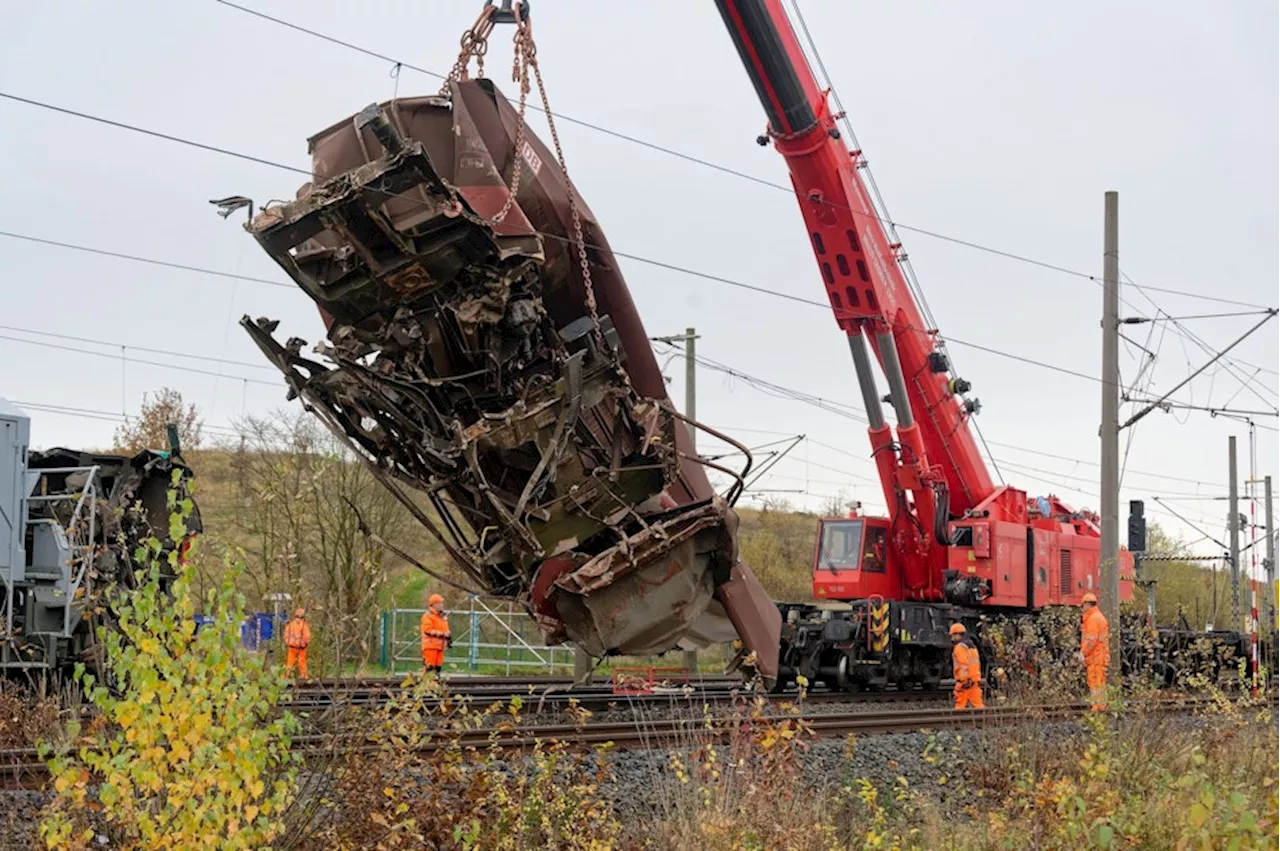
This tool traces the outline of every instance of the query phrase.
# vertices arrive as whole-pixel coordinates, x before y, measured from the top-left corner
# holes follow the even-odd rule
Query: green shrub
[[[196,633],[191,564],[178,565],[176,554],[163,555],[160,541],[153,538],[138,551],[139,572],[135,590],[113,593],[119,631],[102,631],[109,688],[78,667],[76,675],[99,714],[83,733],[75,723],[68,730],[71,746],[41,748],[52,773],[54,796],[43,812],[40,832],[50,849],[88,848],[96,835],[104,835],[113,847],[133,849],[263,849],[281,834],[283,812],[293,793],[298,758],[289,749],[299,724],[290,714],[276,711],[286,683],[258,656],[243,652],[238,644],[245,603],[234,587],[243,565],[228,564],[220,589],[209,593],[206,604],[214,623]],[[190,502],[175,506],[171,527],[178,537]],[[167,594],[163,574],[177,575]]]

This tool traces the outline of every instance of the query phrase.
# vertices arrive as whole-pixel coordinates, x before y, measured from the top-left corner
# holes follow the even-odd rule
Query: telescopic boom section
[[[787,160],[795,193],[809,230],[811,242],[837,322],[848,336],[870,424],[869,435],[891,517],[900,514],[906,492],[911,494],[924,548],[943,536],[948,514],[958,515],[991,497],[995,489],[968,424],[969,409],[961,396],[969,385],[950,375],[950,364],[936,344],[937,331],[926,324],[901,268],[902,247],[892,242],[857,172],[865,164],[861,152],[845,146],[824,92],[818,85],[779,0],[715,0],[769,119],[768,137]],[[896,446],[885,422],[866,351],[866,343],[877,356],[887,380],[897,423]]]

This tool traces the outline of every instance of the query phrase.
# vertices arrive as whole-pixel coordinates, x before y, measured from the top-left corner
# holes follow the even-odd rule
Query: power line
[[[74,347],[45,341],[31,340],[0,334],[0,340],[27,344],[87,355],[106,358],[113,361],[131,363],[185,372],[274,387],[283,390],[285,386],[282,382],[274,382],[200,369],[193,367],[128,357],[125,353],[117,354]]]
[[[613,249],[608,249],[614,256],[751,291],[836,312],[837,317],[846,318],[853,315],[822,302],[665,262]],[[0,96],[32,105],[106,124],[118,128],[137,132],[204,150],[310,175],[309,172],[263,159],[122,123],[0,92]],[[1100,379],[1085,373],[957,338],[934,333],[929,329],[919,329],[907,326],[895,326],[896,330],[922,334],[943,344],[951,343],[1098,383]],[[574,240],[559,235],[534,230],[529,233],[570,244]],[[18,238],[53,245],[60,243],[22,235],[14,235]],[[172,265],[194,271],[195,267],[185,267],[158,261],[142,261],[163,265]],[[606,250],[603,246],[584,245],[599,252]],[[241,277],[223,273],[225,277]],[[109,253],[94,250],[94,253]]]
[[[867,420],[859,408],[771,382],[698,354],[694,360],[698,365],[710,370],[728,374],[757,389],[763,386],[777,392],[775,396],[801,402],[865,425]],[[992,440],[992,445],[1094,467],[1099,466],[1098,462],[1079,459]],[[1218,488],[1224,487],[1217,483],[1209,483],[1194,479],[1138,470],[1129,470],[1133,474]],[[862,461],[872,463],[868,456],[856,454],[806,436],[806,440],[816,446]],[[1038,469],[1000,458],[1001,463],[1030,470]],[[662,340],[662,344],[679,349],[678,343]],[[720,427],[727,432],[733,430],[750,431],[750,429],[732,429]],[[1039,470],[1054,475],[1056,471]]]
[[[296,289],[296,285],[273,280],[243,275],[217,270],[155,259],[76,244],[46,239],[29,235],[0,230],[0,236],[32,243],[87,253],[151,265],[220,277],[251,282],[292,289]]]
[[[257,369],[273,370],[277,369],[270,365],[181,352],[92,339],[80,336],[43,331],[13,326],[0,325],[0,330],[4,330],[71,341],[111,347],[117,349],[128,349],[155,354],[161,354],[208,362],[233,365]],[[37,341],[22,341],[34,344],[41,344]],[[238,376],[224,376],[231,380]],[[9,337],[0,337],[0,339],[14,339]]]
[[[15,405],[22,409],[87,419],[93,419],[123,423],[128,422],[130,417],[121,413],[69,406],[14,400],[10,400]],[[201,429],[229,436],[239,437],[244,435],[244,431],[229,425],[224,425],[201,423]]]
[[[109,251],[79,244],[57,241],[9,231],[0,231],[0,236],[53,247],[90,253],[145,264],[293,289],[294,285],[257,277],[235,274],[224,271],[154,259],[132,254]],[[609,249],[614,256],[623,258],[687,275],[829,311],[833,310],[830,304],[771,289],[614,249]],[[1084,379],[1096,383],[1101,379],[1078,371],[960,339],[949,335],[932,335],[926,330],[899,326],[899,329],[927,335],[957,345],[968,347],[1011,360]],[[534,234],[564,242],[570,242],[569,238],[544,232],[533,232]],[[604,251],[603,246],[587,245],[593,249]]]
[[[1257,315],[1268,312],[1264,310],[1253,310],[1249,311],[1239,311],[1178,316],[1164,315],[1158,315],[1154,318],[1135,317],[1125,321],[1131,324],[1169,322],[1176,323],[1182,321],[1200,320],[1220,318],[1230,318]],[[1280,374],[1275,370],[1266,370],[1274,374]],[[1138,287],[1130,279],[1129,284]]]
[[[13,400],[14,404],[26,409],[59,415],[116,422],[128,422],[128,417],[119,413],[90,409]],[[243,437],[244,431],[230,425],[216,425],[202,424],[203,429],[228,436]],[[806,489],[805,495],[827,498],[839,497],[839,494],[825,494],[812,492]],[[818,464],[813,464],[818,468],[831,470],[845,475],[856,476],[855,474]],[[1162,510],[1158,503],[1149,507],[1154,511],[1173,517],[1172,511]],[[1096,494],[1069,486],[1067,488],[1096,498]],[[1193,516],[1191,518],[1206,524],[1217,522]],[[1043,478],[1046,483],[1062,485],[1063,483]],[[817,441],[812,441],[817,445],[840,450]],[[823,481],[827,483],[840,485],[844,483]],[[1032,478],[1040,480],[1037,476],[1026,474]],[[852,457],[859,457],[848,453]]]
[[[860,422],[867,422],[852,407],[778,385],[725,366],[700,356],[696,361],[706,368],[727,373],[746,382],[751,386],[764,391],[777,391],[776,395],[805,403]],[[273,387],[281,387],[280,383],[223,374],[178,365],[118,356],[109,352],[99,352],[51,343],[0,335],[0,339],[43,346],[77,353],[165,368],[196,374],[211,375]],[[269,366],[168,350],[134,347],[143,351],[218,363],[268,369]],[[116,343],[71,335],[37,331],[9,326],[0,326],[0,328],[35,334],[42,334],[56,338],[126,349],[130,347]],[[1001,462],[1015,469],[1037,472],[1078,481],[1093,481],[1066,473],[1042,469],[1007,461]],[[844,475],[869,481],[873,480],[859,474],[798,458],[789,458],[793,462],[801,462]],[[805,438],[815,445],[868,463],[872,460],[811,438]],[[1097,464],[1006,444],[997,444],[1020,450],[1085,464]],[[1178,479],[1174,477],[1134,470],[1133,474],[1148,475]],[[1191,479],[1179,479],[1198,484],[1205,484]],[[121,416],[108,413],[110,417]]]
[[[624,141],[765,187],[782,192],[794,199],[795,187],[761,178],[716,162],[695,156],[590,122],[572,117],[559,112],[550,112],[551,117]],[[975,250],[1072,276],[1099,282],[1095,275],[962,239],[883,218],[876,214],[851,209],[824,198],[822,202],[854,215],[879,220],[882,224]],[[219,4],[357,53],[440,80],[446,79],[446,75],[382,53],[226,0],[214,0]],[[1148,287],[1155,291],[1201,300],[1260,309],[1264,306],[1204,294],[1164,288]],[[547,112],[531,104],[526,108],[539,112]]]
[[[874,483],[878,485],[878,481],[867,476],[816,462],[789,454],[777,463],[803,464],[807,466]],[[1007,466],[1019,470],[1023,470],[1057,477],[1057,479],[1083,482],[1091,484],[1096,483],[1096,479],[1058,471],[1024,465],[1006,461]],[[1169,492],[1167,493],[1148,493],[1147,496],[1184,501],[1225,501],[1227,496],[1181,492]],[[871,463],[871,459],[867,456],[851,453],[805,435],[805,439],[817,447],[844,455],[859,461]],[[1064,481],[1059,481],[1058,484],[1075,488]],[[811,480],[818,483],[835,484],[839,483]]]
[[[1,97],[80,118],[213,152],[310,176],[311,172],[261,158],[167,134],[0,92]],[[829,310],[831,306],[825,303],[707,273],[625,252],[612,251],[617,256],[749,290]],[[265,283],[277,286],[290,286],[279,282],[221,272],[85,247],[1,231],[6,236],[73,250],[78,250],[167,267]],[[1101,381],[1094,376],[955,338],[930,334],[928,329],[904,329],[925,334],[940,340],[957,344],[1095,382]],[[175,368],[169,364],[162,364],[125,357],[125,361]],[[567,238],[545,233],[541,235],[568,242]],[[100,353],[62,347],[87,354],[104,355]],[[229,377],[219,373],[204,373],[221,377]],[[1077,273],[1091,280],[1094,276]],[[1250,308],[1256,305],[1237,303]],[[1159,291],[1155,286],[1144,289]],[[240,379],[268,384],[252,379]],[[203,372],[199,370],[187,369],[191,372]],[[16,340],[29,343],[34,341]]]
[[[85,113],[0,91],[0,97],[13,101],[22,103],[112,127],[129,131],[242,160],[303,174],[311,178],[311,170],[295,167],[228,149],[202,143],[188,139]]]
[[[1173,325],[1175,332],[1185,339],[1189,339],[1209,355],[1215,355],[1215,350],[1206,343],[1197,335],[1181,323],[1177,317],[1171,316],[1161,308],[1146,292],[1150,287],[1139,285],[1121,269],[1121,276],[1129,285],[1134,287],[1157,311],[1157,317]],[[1224,357],[1224,364],[1233,365],[1238,362],[1259,370],[1264,370],[1264,367],[1256,367],[1246,362]],[[1234,376],[1245,385],[1252,383],[1254,379],[1242,379],[1238,376]],[[1279,375],[1280,373],[1272,370],[1265,370]],[[1265,388],[1274,395],[1270,388]]]
[[[1078,464],[1082,464],[1094,467],[1100,466],[1100,462],[1060,455],[1040,450],[1032,449],[1015,445],[993,441],[993,445],[1001,446],[1008,449],[1026,452]],[[1161,473],[1157,473],[1137,470],[1127,471],[1135,474],[1210,487],[1225,487],[1216,483],[1208,483],[1198,480]]]

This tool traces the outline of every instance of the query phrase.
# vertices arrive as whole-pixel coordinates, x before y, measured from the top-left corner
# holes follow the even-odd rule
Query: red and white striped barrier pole
[[[1259,672],[1258,613],[1258,602],[1257,581],[1256,576],[1251,579],[1251,614],[1250,621],[1252,668],[1253,673],[1252,686],[1252,694],[1255,699],[1258,695]]]

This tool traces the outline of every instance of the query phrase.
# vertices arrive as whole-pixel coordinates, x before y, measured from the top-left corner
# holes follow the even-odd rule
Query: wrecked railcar
[[[310,138],[314,175],[292,202],[267,206],[246,228],[318,306],[328,333],[310,356],[299,338],[276,342],[274,321],[244,317],[242,324],[302,402],[352,447],[445,547],[479,591],[515,599],[535,615],[548,642],[572,641],[594,655],[653,653],[740,638],[765,678],[775,674],[780,615],[738,552],[733,506],[745,472],[725,469],[736,481],[724,496],[715,494],[690,439],[687,421],[674,410],[636,308],[600,227],[551,154],[489,79],[451,81],[443,95],[406,98],[371,106]],[[428,497],[426,511],[402,484]]]
[[[198,506],[192,503],[184,534],[175,539],[170,514],[169,493],[182,500],[190,499],[192,474],[174,445],[169,451],[144,450],[130,457],[59,448],[42,451],[30,450],[30,420],[22,410],[0,398],[0,675],[30,676],[40,671],[68,675],[79,662],[101,675],[104,650],[98,628],[118,628],[110,592],[135,587],[140,567],[135,553],[153,537],[159,542],[161,566],[175,550],[179,563],[202,528]],[[160,576],[165,587],[175,576],[166,569]]]

